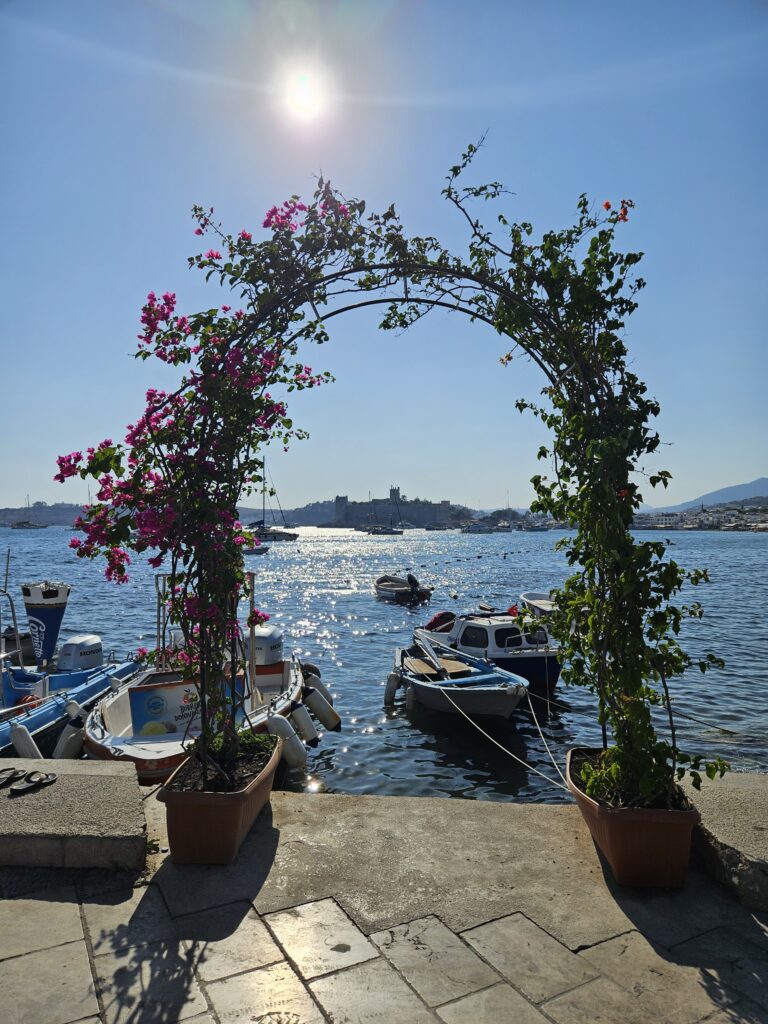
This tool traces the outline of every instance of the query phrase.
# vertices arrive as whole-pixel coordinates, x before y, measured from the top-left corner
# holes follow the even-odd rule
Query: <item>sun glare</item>
[[[285,76],[283,91],[283,100],[285,108],[294,118],[304,121],[310,121],[315,120],[325,112],[328,102],[328,91],[322,75],[315,69],[294,69]]]

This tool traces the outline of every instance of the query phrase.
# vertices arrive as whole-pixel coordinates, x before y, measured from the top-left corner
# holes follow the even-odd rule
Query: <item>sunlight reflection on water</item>
[[[286,648],[319,665],[344,721],[342,733],[326,733],[318,749],[310,753],[307,774],[292,772],[285,781],[286,788],[351,793],[426,795],[524,801],[560,801],[569,798],[492,746],[463,720],[403,707],[383,709],[383,690],[395,648],[408,640],[413,629],[438,609],[470,609],[482,601],[504,608],[524,589],[545,590],[560,583],[567,573],[564,557],[552,549],[559,533],[474,535],[409,531],[400,537],[371,537],[353,532],[302,528],[297,543],[272,543],[269,554],[249,562],[257,577],[257,604],[285,629]],[[721,754],[738,769],[768,771],[768,576],[765,572],[768,534],[674,533],[671,554],[686,567],[709,567],[713,582],[695,592],[708,614],[704,620],[686,623],[683,642],[693,655],[712,650],[726,658],[727,666],[705,676],[693,671],[673,686],[679,709],[710,724],[680,718],[681,745],[696,751]],[[10,588],[15,595],[22,580],[57,577],[74,585],[61,636],[87,631],[100,632],[106,647],[122,655],[155,640],[154,590],[150,568],[137,560],[130,583],[121,588],[104,581],[100,565],[76,559],[66,546],[71,532],[60,527],[32,533],[0,531],[0,545],[12,548]],[[546,740],[562,765],[567,747],[599,740],[589,694],[560,687],[558,700],[566,707],[545,725]],[[436,588],[431,607],[411,610],[376,601],[372,581],[386,571],[410,571]],[[533,721],[519,713],[510,725],[488,729],[508,750],[543,772],[555,775]],[[717,731],[717,725],[736,731],[736,736]]]

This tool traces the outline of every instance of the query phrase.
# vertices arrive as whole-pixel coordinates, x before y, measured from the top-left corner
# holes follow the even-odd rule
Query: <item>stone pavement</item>
[[[670,893],[618,889],[608,877],[573,806],[518,805],[439,799],[357,797],[275,793],[232,867],[173,867],[164,852],[163,807],[146,800],[150,833],[158,847],[144,878],[93,872],[0,872],[0,1019],[15,1024],[231,1024],[385,1024],[545,1024],[687,1024],[768,1023],[768,914],[743,907],[715,883],[693,871],[684,890]]]

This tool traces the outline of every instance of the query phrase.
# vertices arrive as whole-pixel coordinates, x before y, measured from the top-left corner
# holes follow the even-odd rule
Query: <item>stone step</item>
[[[57,781],[40,789],[11,796],[9,787],[0,788],[0,866],[96,868],[140,870],[145,866],[147,847],[147,830],[140,790],[134,764],[79,760],[38,760],[18,758],[0,758],[0,769],[15,768],[56,773]]]

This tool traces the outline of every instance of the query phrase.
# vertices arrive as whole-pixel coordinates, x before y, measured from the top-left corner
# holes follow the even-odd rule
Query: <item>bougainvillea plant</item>
[[[147,661],[175,669],[198,681],[202,732],[194,747],[206,774],[212,737],[223,736],[216,744],[225,773],[238,744],[231,704],[236,702],[238,603],[247,590],[242,548],[259,543],[238,521],[237,505],[248,492],[263,483],[263,448],[270,442],[288,443],[303,434],[288,417],[284,396],[289,392],[311,388],[330,378],[297,360],[297,341],[285,338],[291,324],[277,315],[257,313],[258,297],[241,278],[243,263],[255,274],[254,261],[249,259],[251,234],[243,229],[238,236],[226,236],[216,227],[226,258],[213,248],[189,261],[206,272],[219,267],[223,281],[238,285],[241,309],[226,305],[189,315],[177,313],[175,295],[150,293],[142,310],[136,357],[184,368],[180,385],[169,391],[149,389],[144,410],[119,444],[108,439],[82,453],[78,451],[59,458],[58,481],[77,475],[98,481],[97,503],[87,506],[76,524],[82,534],[69,542],[80,558],[105,557],[107,578],[121,584],[127,580],[132,555],[146,553],[150,565],[167,573],[170,621],[182,628],[184,650],[141,652]],[[199,232],[212,228],[211,211],[194,210]],[[221,676],[225,662],[233,669],[228,691]],[[261,258],[270,260],[271,243],[262,247]],[[269,617],[257,610],[255,625]]]

